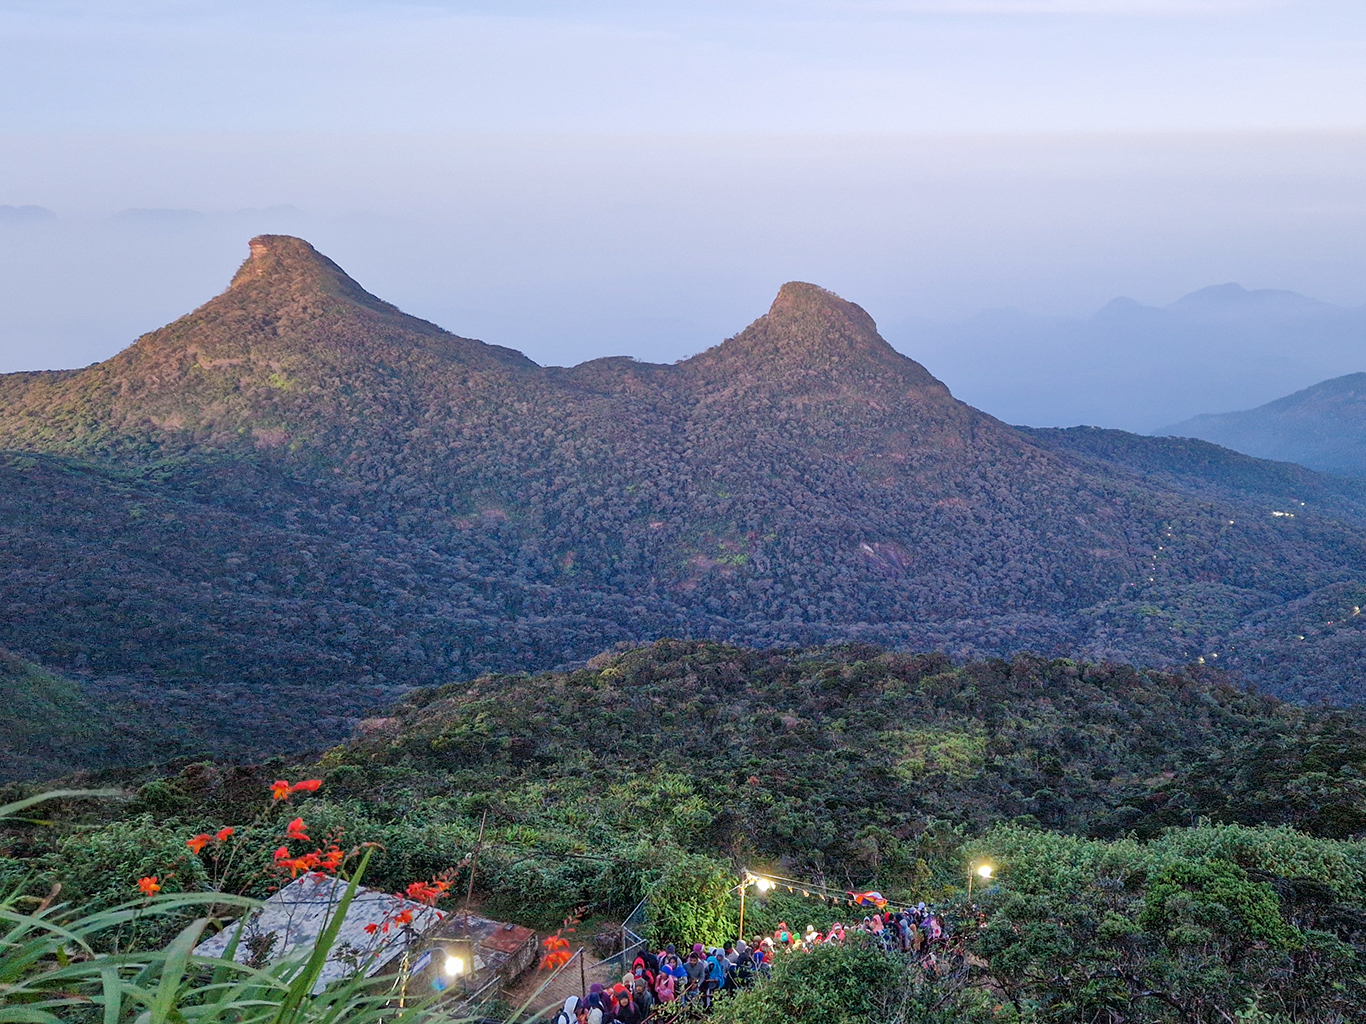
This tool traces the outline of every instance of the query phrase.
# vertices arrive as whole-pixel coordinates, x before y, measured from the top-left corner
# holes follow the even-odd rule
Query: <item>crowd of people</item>
[[[716,998],[747,987],[768,976],[776,957],[808,951],[824,944],[843,944],[853,932],[864,932],[889,952],[898,952],[916,960],[926,971],[941,971],[945,952],[951,953],[949,929],[943,917],[923,904],[900,910],[885,909],[864,917],[861,923],[833,923],[824,934],[809,924],[800,934],[781,921],[771,935],[742,939],[709,949],[699,942],[681,952],[673,943],[658,951],[646,950],[636,957],[631,969],[618,983],[594,983],[583,996],[569,996],[556,1019],[556,1024],[641,1024],[652,1017],[661,1005],[677,1002],[709,1009]]]

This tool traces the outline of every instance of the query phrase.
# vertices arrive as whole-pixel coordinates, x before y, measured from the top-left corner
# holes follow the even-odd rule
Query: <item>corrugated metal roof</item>
[[[535,934],[531,929],[513,924],[503,924],[482,939],[481,945],[495,951],[509,955],[515,953],[531,939]]]

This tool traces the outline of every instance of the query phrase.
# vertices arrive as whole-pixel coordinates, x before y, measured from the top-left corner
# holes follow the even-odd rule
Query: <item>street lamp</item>
[[[992,880],[995,868],[989,862],[984,862],[970,869],[968,876],[968,900],[971,901],[974,875],[980,878],[984,884]]]
[[[443,992],[450,985],[460,985],[465,988],[477,970],[473,940],[467,939],[451,939],[441,938],[434,947],[435,960],[432,964],[433,970],[439,971],[439,976],[433,979],[433,988]]]
[[[761,894],[765,893],[773,887],[773,883],[767,879],[746,872],[739,888],[740,899],[739,920],[739,938],[743,940],[744,934],[745,900],[747,889],[752,883]]]

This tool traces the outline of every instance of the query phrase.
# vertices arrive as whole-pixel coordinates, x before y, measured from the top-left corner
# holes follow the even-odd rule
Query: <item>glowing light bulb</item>
[[[990,865],[984,864],[977,868],[977,874],[983,879],[991,879],[994,868]]]
[[[464,962],[462,958],[448,955],[445,960],[444,969],[446,974],[452,976],[458,976],[464,972]]]

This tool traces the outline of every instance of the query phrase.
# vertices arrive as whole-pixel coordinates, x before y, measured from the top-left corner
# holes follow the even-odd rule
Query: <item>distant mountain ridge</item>
[[[1202,438],[1257,457],[1297,463],[1322,472],[1345,476],[1366,477],[1366,371],[1333,378],[1251,410],[1218,414],[1206,414],[1160,429],[1160,434]]]
[[[895,344],[931,362],[957,394],[1009,422],[1045,426],[1096,425],[1147,433],[1213,408],[1248,408],[1298,387],[1361,369],[1360,354],[1366,347],[1366,307],[1338,306],[1289,291],[1268,289],[1249,290],[1231,282],[1197,290],[1162,308],[1126,298],[1115,298],[1090,317],[1071,318],[1034,315],[1008,309],[987,311],[958,324],[907,323],[888,330]]]
[[[1312,699],[1365,700],[1356,666],[1366,641],[1366,496],[1352,484],[1252,461],[1215,447],[1110,432],[1020,431],[958,400],[923,366],[892,349],[864,309],[810,283],[784,284],[766,315],[718,346],[671,366],[610,357],[568,368],[540,367],[517,352],[451,334],[377,299],[301,239],[263,235],[227,291],[104,363],[76,371],[0,376],[0,645],[83,685],[105,705],[137,706],[183,750],[201,748],[258,756],[329,743],[408,686],[578,662],[614,645],[674,635],[767,646],[863,641],[963,656],[1032,650],[1162,665],[1206,657],[1282,694]]]

